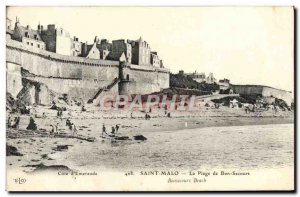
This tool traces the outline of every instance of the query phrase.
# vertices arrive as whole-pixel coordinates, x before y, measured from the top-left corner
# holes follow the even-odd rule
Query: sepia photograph
[[[6,39],[5,44],[6,82],[6,190],[10,192],[19,191],[89,191],[101,192],[176,191],[295,191],[295,84],[295,9],[291,6],[283,6],[169,7],[53,6],[6,6]]]

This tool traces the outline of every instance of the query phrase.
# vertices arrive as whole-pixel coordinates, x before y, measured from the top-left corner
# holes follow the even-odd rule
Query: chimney
[[[17,16],[16,18],[15,27],[18,27],[19,25],[19,20]]]
[[[43,25],[41,25],[41,33],[43,30]]]
[[[95,36],[94,41],[94,43],[97,43],[98,38],[96,37],[98,36]]]
[[[31,26],[27,25],[27,29],[30,29],[30,27]]]
[[[41,27],[42,27],[39,22],[38,28],[38,32],[41,34],[42,31]]]
[[[55,31],[55,25],[53,24],[49,24],[48,26],[48,30],[51,31]]]
[[[82,43],[82,53],[81,51],[82,55],[86,56],[84,55],[87,55],[87,41],[86,43]]]

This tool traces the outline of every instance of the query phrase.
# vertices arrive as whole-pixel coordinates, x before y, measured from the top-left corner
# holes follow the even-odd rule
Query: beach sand
[[[20,130],[7,129],[7,144],[15,147],[24,156],[7,156],[7,169],[21,169],[29,172],[37,167],[29,167],[27,166],[42,164],[49,166],[54,165],[66,165],[58,162],[56,158],[58,153],[61,151],[56,149],[58,145],[71,145],[62,152],[66,152],[75,144],[83,144],[94,143],[79,139],[73,138],[50,137],[49,132],[51,129],[50,125],[59,123],[58,129],[60,133],[72,134],[66,125],[66,119],[69,118],[76,126],[78,130],[78,135],[90,138],[95,138],[96,142],[104,139],[100,138],[102,131],[102,125],[105,124],[107,131],[111,132],[111,127],[120,124],[118,136],[127,136],[132,139],[136,135],[145,135],[147,138],[147,132],[159,132],[188,129],[211,127],[237,126],[250,125],[285,124],[294,124],[294,111],[279,111],[276,113],[272,111],[254,112],[247,115],[243,109],[234,109],[222,106],[218,109],[204,108],[193,111],[172,111],[170,118],[166,117],[164,109],[153,109],[150,115],[150,120],[145,120],[145,113],[138,111],[118,110],[105,112],[98,109],[100,108],[92,105],[85,105],[87,111],[81,112],[81,107],[77,106],[68,106],[66,110],[61,118],[57,117],[57,111],[49,109],[51,106],[38,106],[32,111],[30,115],[21,115]],[[26,135],[22,134],[28,125],[30,117],[33,117],[38,127],[39,133],[44,133],[44,136]],[[11,137],[13,133],[20,133],[19,137]],[[41,117],[45,112],[46,118]],[[10,114],[13,118],[16,115]],[[139,143],[133,140],[132,143]]]

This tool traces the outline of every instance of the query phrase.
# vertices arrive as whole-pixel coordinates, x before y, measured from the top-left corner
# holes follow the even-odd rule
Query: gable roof
[[[16,26],[17,30],[22,38],[25,37],[29,37],[30,39],[34,39],[34,40],[38,39],[38,40],[42,41],[41,37],[38,31],[22,26],[17,26],[17,28]]]

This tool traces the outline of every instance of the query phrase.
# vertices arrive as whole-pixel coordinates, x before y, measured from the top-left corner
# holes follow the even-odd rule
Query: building
[[[110,60],[114,60],[118,61],[122,55],[123,54],[124,54],[125,60],[126,62],[131,63],[132,59],[132,51],[131,44],[127,43],[124,39],[119,39],[121,40],[116,40],[112,41],[112,49],[110,53],[109,52],[108,57]]]
[[[225,78],[220,80],[219,80],[218,84],[220,88],[220,90],[226,90],[230,88],[230,80]]]
[[[216,82],[216,78],[214,78],[213,73],[210,73],[206,78],[206,74],[204,72],[200,73],[199,73],[196,71],[192,73],[188,73],[184,75],[188,76],[191,77],[191,78],[199,83],[205,82],[206,83],[211,84]]]
[[[100,52],[98,48],[97,49],[97,44],[98,40],[96,36],[93,44],[89,45],[88,45],[86,41],[86,43],[82,43],[81,53],[81,57],[83,57],[91,59],[100,59]]]
[[[206,82],[206,76],[204,72],[200,73],[196,73],[198,72],[196,71],[191,74],[186,74],[188,75],[194,80],[198,82],[199,83]]]
[[[72,52],[71,48],[72,44],[69,32],[68,32],[62,28],[57,28],[56,31],[56,53],[64,55],[72,56]]]
[[[151,52],[150,45],[140,37],[138,40],[129,40],[125,41],[125,39],[115,40],[111,43],[106,39],[101,39],[101,42],[96,36],[93,44],[89,45],[86,43],[80,42],[78,37],[74,36],[72,39],[69,32],[62,28],[58,28],[53,24],[49,24],[45,30],[43,25],[39,24],[37,30],[33,30],[29,26],[25,27],[21,26],[17,17],[14,30],[11,30],[11,20],[7,18],[6,36],[31,46],[59,54],[69,56],[74,56],[85,57],[91,59],[95,59],[119,61],[120,57],[130,64],[145,66],[153,66],[159,68],[164,68],[163,63],[156,52]]]
[[[211,84],[216,82],[216,78],[214,78],[213,73],[209,73],[209,75],[206,79],[206,83]]]
[[[160,60],[160,68],[164,68],[163,60]]]
[[[45,50],[46,46],[41,37],[40,32],[35,30],[31,29],[29,25],[28,25],[25,27],[20,25],[19,20],[20,19],[16,18],[15,26],[11,36],[12,39],[23,43],[26,45],[43,50]]]
[[[161,67],[161,62],[158,56],[157,52],[150,52],[150,61],[151,65],[155,66],[156,67]]]
[[[140,37],[139,39],[135,41],[131,40],[127,40],[127,43],[131,44],[132,50],[132,59],[131,63],[134,64],[139,65],[143,65],[147,66],[151,65],[150,62],[150,51],[151,53],[150,45]]]
[[[62,28],[56,28],[55,25],[51,24],[49,25],[48,25],[46,30],[43,29],[43,26],[39,26],[38,29],[41,33],[41,36],[43,40],[46,44],[46,50],[49,51],[63,55],[74,56],[76,55],[76,53],[72,53],[76,50],[76,46],[72,48],[72,44],[78,41],[79,40],[72,41],[69,32],[68,32]]]
[[[101,39],[100,43],[97,43],[97,48],[100,50],[106,50],[111,51],[112,49],[112,43],[110,43],[108,39]]]
[[[6,62],[7,84],[10,86],[6,89],[15,98],[21,93],[30,104],[48,104],[55,98],[62,95],[81,98],[87,101],[91,100],[96,102],[102,92],[127,95],[138,94],[148,94],[160,91],[169,87],[170,70],[163,66],[162,61],[157,56],[153,56],[152,65],[150,61],[150,48],[149,44],[141,39],[134,41],[116,40],[111,43],[108,40],[95,38],[93,44],[83,43],[76,37],[71,38],[69,33],[62,28],[56,28],[54,24],[47,25],[46,30],[40,23],[36,31],[28,27],[22,27],[17,19],[14,29],[10,30],[10,20],[7,20],[6,31]],[[135,56],[136,64],[132,63],[133,57],[133,44],[136,51]]]
[[[80,41],[78,40],[80,39],[74,36],[72,40],[71,41],[71,54],[74,56],[80,56],[81,54],[81,46],[82,46]]]
[[[102,39],[100,42],[96,35],[94,42],[94,43],[90,45],[87,44],[87,42],[83,43],[81,43],[81,54],[78,56],[85,57],[95,59],[107,60],[109,59],[108,56],[111,52],[112,48],[112,44],[106,39]]]
[[[180,75],[184,75],[184,71],[183,70],[179,70],[178,74]]]
[[[101,39],[100,43],[97,43],[97,47],[100,52],[100,59],[105,60],[107,59],[109,54],[112,50],[112,43],[108,42],[110,41],[106,39]]]
[[[10,39],[12,37],[13,33],[12,23],[11,19],[7,18],[6,19],[6,37],[7,35]]]
[[[106,50],[99,50],[100,52],[100,59],[104,60],[108,59],[108,54],[109,56],[110,51],[105,49]]]

